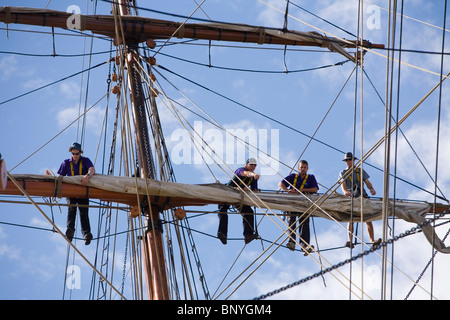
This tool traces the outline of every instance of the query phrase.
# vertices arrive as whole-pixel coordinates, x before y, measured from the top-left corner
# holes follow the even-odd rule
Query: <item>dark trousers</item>
[[[80,212],[80,216],[81,228],[83,236],[90,233],[90,225],[88,213],[89,207],[78,207]],[[76,206],[69,206],[68,212],[67,223],[67,228],[75,230],[75,224],[77,208]],[[69,205],[89,205],[89,198],[68,198]]]
[[[254,212],[250,206],[243,205],[239,210],[242,215],[243,219],[243,232],[244,236],[249,235],[255,233],[254,220]],[[225,235],[227,235],[228,227],[228,215],[227,213],[230,205],[219,205],[219,213],[218,215],[219,219],[219,223],[218,232],[222,232]]]
[[[290,214],[289,219],[290,232],[290,236],[289,241],[293,241],[296,239],[296,235],[295,231],[291,231],[296,228],[296,222],[299,217],[298,223],[300,224],[298,230],[299,237],[304,240],[304,243],[301,239],[299,242],[300,246],[306,246],[306,244],[309,244],[310,240],[310,236],[309,217],[307,218],[302,217],[302,215],[307,216],[307,214],[305,214],[297,212],[287,212]]]

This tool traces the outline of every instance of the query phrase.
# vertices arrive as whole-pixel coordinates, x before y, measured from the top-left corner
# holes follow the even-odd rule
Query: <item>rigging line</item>
[[[58,57],[67,58],[77,57],[81,57],[89,55],[98,55],[109,54],[114,51],[102,51],[89,53],[77,54],[36,54],[20,52],[6,51],[0,51],[0,54],[6,54],[23,56],[32,57],[50,57],[54,58]]]
[[[181,45],[202,46],[222,48],[241,49],[271,51],[296,52],[319,53],[323,53],[332,54],[334,53],[328,50],[312,49],[302,49],[294,47],[292,48],[287,48],[281,47],[283,48],[273,47],[255,46],[250,43],[244,43],[241,45],[232,44],[212,43],[211,44],[207,43],[198,43],[201,41],[196,39],[190,39],[192,40],[178,41],[171,42],[165,46],[174,45]],[[156,44],[160,41],[155,40]]]
[[[127,99],[125,99],[125,104],[124,113],[126,117],[127,123],[128,124],[124,127],[128,129],[129,137],[130,138],[125,141],[129,141],[130,145],[130,150],[134,150],[133,149],[131,138],[131,124],[129,115],[127,105]],[[119,28],[120,26],[120,31],[123,36],[123,25],[121,22],[120,25],[117,21],[122,19],[121,15],[117,15],[118,11],[113,8],[114,17],[116,22],[116,34],[119,34]],[[154,230],[154,221],[151,206],[149,202],[149,207],[150,221]],[[121,70],[122,78],[126,79],[124,70],[123,65],[123,59],[120,59]],[[134,156],[135,152],[131,152],[131,157],[133,160],[133,165],[130,167],[136,169],[135,163],[136,163]],[[121,82],[125,93],[127,91],[125,82]],[[140,227],[139,231],[143,233],[143,226],[140,219]],[[142,209],[138,198],[138,205],[139,213]],[[125,60],[128,66],[128,70],[132,70],[129,67],[129,60]],[[159,264],[158,272],[161,272],[161,264]],[[157,259],[159,260],[158,248],[156,248],[157,254],[158,255]],[[125,49],[128,47],[124,43],[123,48]],[[137,174],[135,174],[136,185],[137,183]],[[141,273],[135,272],[136,277]],[[144,248],[146,245],[146,240],[144,243]],[[125,37],[120,37],[121,39],[125,39]],[[147,188],[147,197],[149,193]],[[157,245],[152,243],[149,245]],[[136,294],[140,293],[136,290]],[[142,285],[141,287],[141,293],[142,291]],[[126,156],[126,154],[123,155]]]
[[[358,85],[360,92],[359,99],[360,121],[360,151],[364,150],[364,141],[363,137],[364,133],[364,97],[363,99],[364,92],[364,88],[363,75],[361,70],[364,68],[364,58],[363,53],[357,49],[356,54],[360,57],[359,62],[357,59],[357,65],[359,67],[355,76],[355,115],[354,120],[356,121],[357,99]],[[357,39],[360,39],[362,45],[364,34],[363,22],[364,20],[363,13],[364,15],[362,0],[358,0],[357,14],[358,18],[357,21]],[[360,196],[360,204],[359,204],[361,212],[360,215],[361,237],[361,241],[363,241],[363,227],[362,229],[364,213],[363,198],[364,197]],[[364,258],[361,258],[361,289],[364,293]],[[364,184],[363,178],[362,180],[361,178],[360,185],[361,190],[363,190]],[[353,149],[355,155],[356,139],[354,139]],[[361,166],[361,177],[362,175],[364,163],[362,161]],[[352,200],[352,210],[351,214],[353,219],[353,197]],[[361,246],[361,253],[365,249]],[[356,137],[356,130],[355,132],[354,138]],[[353,223],[352,225],[352,231],[353,229]],[[356,122],[355,126],[356,129]]]
[[[108,93],[106,93],[82,114],[75,119],[69,124],[59,132],[42,145],[20,162],[10,169],[10,171],[12,171],[30,158],[38,152],[52,141],[57,138],[60,134],[66,130],[72,125],[82,116],[88,112],[94,107],[102,100],[106,97]]]
[[[450,30],[437,26],[425,21],[420,20],[416,18],[411,17],[403,14],[403,12],[401,13],[396,13],[397,15],[401,15],[402,19],[404,18],[409,19],[434,28],[445,31],[445,32],[449,32]],[[365,2],[377,7],[385,11],[388,11],[389,13],[389,9],[384,8],[378,5],[366,0],[364,0]]]
[[[129,176],[130,175],[129,168],[136,169],[134,156],[135,154],[132,141],[131,124],[127,99],[122,99],[122,114],[123,112],[122,121],[122,153],[123,165],[125,170],[125,174]],[[135,271],[137,261],[135,253],[135,235],[134,231],[136,230],[133,226],[133,220],[128,218],[128,227],[131,232],[127,232],[126,250],[129,251],[130,261],[130,267],[129,272],[132,272],[131,282],[134,289],[133,294],[139,297],[139,291],[137,287],[138,277],[139,273]],[[141,221],[139,218],[139,226],[135,227],[142,237],[143,232],[143,226]],[[123,276],[122,281],[122,289],[123,291],[125,280],[125,274],[126,262],[124,262]],[[137,194],[137,200],[139,212],[142,210],[140,201]],[[125,92],[126,90],[126,85],[122,82]],[[132,163],[128,164],[130,158],[132,159]],[[137,175],[135,171],[134,176],[136,180]],[[122,74],[123,76],[123,68],[121,68]],[[127,143],[129,143],[130,147],[127,147]],[[131,157],[127,157],[130,152]],[[120,95],[121,99],[122,95]]]
[[[224,95],[205,86],[188,78],[168,69],[162,65],[158,65],[158,67],[191,83],[203,89],[221,97],[237,105],[261,116],[280,125],[304,136],[313,140],[318,143],[330,148],[342,154],[344,151],[338,149],[322,141],[312,137],[302,132],[297,129],[278,120],[272,117],[266,115],[237,101]],[[410,185],[430,194],[433,195],[433,193],[400,177],[395,177],[399,180]],[[366,165],[367,165],[377,170],[382,172],[382,169],[379,168],[367,162],[366,161]],[[447,198],[439,197],[443,200],[448,202]],[[281,162],[279,163],[286,165],[289,169],[291,167]]]
[[[55,84],[66,80],[78,75],[83,74],[83,73],[91,70],[101,66],[107,63],[109,63],[109,59],[108,61],[103,62],[89,68],[73,74],[60,79],[42,86],[12,98],[0,102],[0,105],[2,105],[22,97],[40,90],[46,88]]]
[[[441,117],[442,99],[442,82],[439,86],[439,97],[438,104],[437,123],[436,134],[437,138],[436,145],[435,173],[435,194],[437,190],[438,169],[439,165],[440,136]],[[447,4],[447,0],[445,0],[444,4],[443,21],[442,44],[442,52],[444,52],[445,46],[445,39],[446,31],[445,33],[446,22]],[[432,261],[431,284],[431,293],[433,292],[434,284],[434,257],[432,257]],[[442,54],[440,65],[440,77],[442,78],[444,66],[444,57]],[[436,206],[436,195],[434,201],[434,206]],[[433,246],[435,241],[433,236]]]
[[[385,117],[385,127],[384,158],[383,185],[383,197],[382,218],[382,237],[383,241],[386,241],[388,234],[388,217],[389,203],[388,199],[389,195],[389,186],[390,182],[389,178],[390,174],[391,150],[391,141],[392,135],[388,133],[392,127],[392,106],[393,108],[394,63],[395,51],[388,51],[388,56],[391,58],[386,60],[386,82]],[[397,21],[396,17],[397,9],[397,0],[392,1],[394,2],[389,1],[390,11],[387,31],[388,47],[395,47],[396,35]],[[387,248],[383,246],[382,251],[383,260],[382,262],[381,281],[381,299],[385,300],[387,291]]]
[[[450,72],[444,77],[442,77],[440,81],[431,89],[426,93],[424,97],[417,102],[390,130],[387,134],[391,134],[400,127],[400,126],[422,103],[439,87],[442,82],[450,76]],[[374,144],[372,148],[368,151],[366,153],[363,159],[362,157],[360,161],[365,161],[368,157],[371,154],[385,141],[386,137],[386,135],[379,140],[379,141]]]
[[[355,71],[357,67],[357,65],[355,65],[355,66],[352,70],[335,98],[327,111],[311,137],[296,161],[293,167],[296,167],[298,162],[299,162],[308,147],[318,132],[323,123],[333,107],[337,100],[340,96],[345,87]],[[292,168],[290,173],[292,173]]]
[[[78,37],[90,37],[100,39],[100,40],[111,41],[111,38],[109,37],[93,34],[89,34],[73,29],[63,29],[63,31],[68,31],[66,32],[54,32],[55,35],[63,36]],[[53,33],[48,31],[26,30],[18,29],[4,28],[0,27],[0,30],[3,30],[7,32],[12,31],[19,32],[37,34],[50,35]]]
[[[283,48],[267,47],[255,47],[250,44],[246,46],[242,45],[222,44],[212,44],[198,43],[194,41],[201,41],[193,39],[194,40],[184,41],[171,42],[166,46],[171,45],[181,45],[204,46],[218,47],[241,49],[259,50],[272,51],[302,52],[315,53],[321,53],[334,54],[329,50],[310,49],[290,48],[285,48],[283,45]],[[377,48],[378,50],[413,53],[422,54],[439,55],[450,55],[450,52],[433,51],[413,49],[397,48],[389,48]],[[363,50],[366,50],[365,46]]]
[[[256,149],[258,149],[256,147],[252,146],[244,141],[244,143],[242,143],[242,139],[240,139],[236,136],[230,133],[224,128],[220,125],[214,120],[215,123],[212,122],[214,125],[223,130],[231,135],[238,141],[246,147],[247,147],[246,144]],[[163,78],[167,81],[173,86],[184,96],[192,103],[204,113],[212,120],[213,120],[209,115],[196,104],[190,99],[187,97],[172,84],[164,77]],[[165,96],[168,101],[172,101],[166,96]],[[172,108],[176,109],[172,103]],[[188,125],[192,128],[190,129],[193,129],[191,125]],[[212,150],[214,154],[215,154],[214,150]],[[182,114],[178,112],[180,115]],[[200,135],[197,133],[196,131],[197,135]],[[202,139],[204,138],[199,137]],[[249,147],[248,150],[250,151]],[[212,158],[211,154],[210,157]],[[269,155],[268,155],[269,157],[271,156]],[[179,121],[181,120],[180,118]],[[203,154],[202,157],[203,159]],[[213,175],[215,178],[214,174]]]
[[[160,159],[161,165],[161,170],[164,171],[163,164],[166,166],[169,173],[169,176],[164,172],[166,180],[176,181],[173,173],[173,169],[170,164],[170,160],[164,140],[163,133],[160,126],[160,122],[154,98],[154,93],[150,92],[151,103],[153,111],[152,110],[154,125],[158,133],[159,140],[164,153],[164,159]],[[188,234],[189,239],[193,248],[192,252],[201,278],[202,287],[206,298],[210,298],[203,272],[201,269],[200,261],[197,256],[193,239],[189,232]],[[191,282],[189,277],[188,270],[194,275],[192,268],[191,258],[189,254],[187,256],[189,263],[189,270],[184,261],[185,268],[184,268],[189,287],[191,289]],[[153,79],[148,73],[152,73],[153,67],[147,64],[148,74],[138,62],[139,67],[145,72],[148,78],[144,80]],[[179,242],[181,238],[180,230],[176,227],[176,234]],[[185,254],[180,246],[180,251],[181,257],[185,262]],[[168,242],[171,241],[169,238],[170,231],[166,224]],[[196,282],[194,280],[193,285],[197,296]],[[185,240],[186,252],[188,252],[187,243]],[[162,158],[161,152],[158,151],[159,158]],[[174,271],[174,281],[176,281],[176,274]],[[168,247],[171,251],[172,246],[168,244]],[[153,88],[152,84],[149,84],[149,88]],[[183,232],[183,237],[187,236]],[[188,224],[187,219],[184,223]],[[166,212],[164,216],[168,216]],[[172,208],[172,215],[174,214]],[[210,170],[213,175],[212,171]]]
[[[398,160],[398,147],[399,145],[398,140],[399,136],[398,131],[396,131],[395,138],[394,174],[393,189],[393,198],[396,199],[397,189],[397,180],[395,177],[397,176]],[[395,119],[392,114],[392,120],[396,123],[399,117],[400,106],[401,70],[401,64],[398,64],[397,77],[397,88],[396,110],[396,114]],[[403,23],[404,1],[402,0],[401,3],[400,29],[399,42],[399,47],[401,50],[403,43]],[[390,296],[392,301],[393,296],[394,286],[394,270],[395,269],[391,268],[390,277]],[[395,234],[395,230],[396,220],[392,218],[392,227],[388,226],[390,229],[391,234]],[[395,246],[396,245],[392,244],[391,249],[391,260],[394,261],[395,257]],[[398,55],[399,62],[402,60],[402,52],[400,51]],[[395,211],[395,202],[392,209]],[[403,130],[399,129],[403,136]],[[409,140],[405,139],[407,142]]]
[[[202,7],[201,9],[201,4],[198,4],[196,0],[193,0],[193,1],[200,9],[207,18],[207,20],[208,18],[211,22],[212,20],[208,15],[203,9]]]
[[[233,262],[230,266],[227,271],[223,277],[221,281],[218,285],[216,289],[212,295],[212,300],[216,300],[218,297],[219,296],[215,296],[217,292],[220,288],[225,280],[226,279],[240,257],[243,252],[245,248],[245,246],[243,246],[240,251],[237,255]],[[228,289],[231,285],[231,283],[224,289],[224,290]]]
[[[429,171],[417,153],[413,146],[409,140],[406,136],[403,130],[399,126],[399,130],[409,147],[425,171],[425,172],[433,183],[435,182]],[[367,73],[365,69],[363,69],[363,71],[369,82],[383,105],[384,106],[385,106],[385,102],[376,88],[373,82]],[[417,188],[432,195],[434,195],[435,194],[422,188],[418,186],[412,184],[399,177],[395,174],[394,174],[393,178],[400,180],[409,184],[416,187]],[[439,197],[439,198],[448,202],[442,190],[438,187],[439,190],[442,196],[443,197]],[[396,123],[398,120],[398,116],[397,114],[397,119],[392,119]],[[399,69],[401,65],[402,64],[399,64]]]
[[[319,16],[308,10],[293,2],[291,2],[292,5],[305,12],[313,16],[330,25],[356,38],[358,37],[352,33],[333,23]],[[289,0],[284,0],[287,1],[289,2]]]
[[[197,10],[200,9],[203,4],[206,0],[204,0],[198,5],[197,5],[196,9],[192,12],[190,16],[185,19],[173,33],[158,50],[154,55],[153,57],[155,57],[159,52],[170,40],[181,28],[183,28],[187,21],[190,20]]]
[[[175,14],[171,14],[164,12],[140,7],[140,9],[141,9],[152,12],[162,14],[169,15],[182,18],[186,20],[181,24],[183,25],[189,20],[193,20],[205,22],[211,22],[211,20],[204,19],[192,17],[193,16],[187,16]],[[327,39],[328,42],[332,43],[336,42],[341,43],[343,42],[348,43],[353,46],[354,44],[344,39],[338,39],[338,37],[334,36],[333,37],[337,38],[335,39]],[[225,22],[221,21],[212,21],[212,23],[216,23],[226,25],[236,26],[237,25],[244,26],[248,26],[244,24]],[[281,31],[283,29],[266,27],[263,29],[272,30],[279,30]],[[320,37],[310,36],[313,39],[317,39],[322,40],[324,39]],[[108,0],[102,0],[102,1],[111,3],[115,3],[114,1]],[[327,33],[324,31],[319,29],[320,32]],[[169,39],[164,43],[168,43],[170,39]],[[301,22],[305,24],[307,24],[306,22],[300,21]],[[278,9],[277,10],[283,13],[285,13]],[[318,28],[313,27],[313,28],[318,29]]]
[[[286,233],[285,229],[281,228],[276,221],[275,221],[269,216],[270,219],[279,227],[280,227],[283,231],[282,235],[280,237],[284,234]],[[276,214],[270,209],[269,209],[281,222],[285,224],[285,227],[287,226],[285,222],[276,215],[278,214]],[[258,201],[262,203],[261,199],[259,199],[255,193],[251,191],[251,193],[255,195],[258,200]],[[255,205],[259,207],[259,204],[254,201],[255,200],[251,199],[254,203]],[[264,211],[260,206],[260,208],[263,212],[267,212],[265,211]],[[189,131],[187,131],[189,135],[190,134],[192,136]],[[244,281],[248,279],[248,277],[244,280]],[[240,180],[240,179],[238,176],[237,178]],[[172,112],[170,109],[168,110]],[[246,193],[243,194],[247,195]],[[247,268],[248,269],[251,265]],[[236,277],[235,282],[237,279]],[[221,295],[223,292],[222,290]],[[215,161],[214,158],[213,161]],[[219,167],[221,167],[220,164]],[[231,170],[230,167],[229,169]],[[226,172],[225,173],[228,175]],[[267,260],[263,261],[264,262]],[[242,189],[241,187],[240,189]]]
[[[286,230],[280,234],[280,236],[271,243],[255,260],[244,270],[231,282],[229,286],[230,286],[254,264],[260,258],[267,252],[268,252],[270,248],[276,244],[278,240],[286,234]],[[247,280],[256,272],[258,268],[270,258],[281,246],[286,240],[286,239],[279,244],[274,249],[248,276],[241,282],[227,298],[228,298]],[[344,286],[348,288],[337,276],[332,273],[331,275],[340,283]],[[325,256],[318,254],[331,266],[332,265],[328,260],[323,257]],[[319,265],[323,266],[314,256],[310,255]],[[345,278],[348,278],[339,271],[337,272]],[[217,299],[223,292],[224,294],[225,289],[215,298]],[[355,284],[353,285],[357,288],[359,287]],[[315,253],[319,253],[318,252],[314,250]],[[324,269],[328,270],[329,268]],[[366,293],[362,293],[366,295]]]
[[[259,296],[254,298],[253,300],[262,300],[286,290],[290,289],[296,286],[300,285],[321,275],[329,272],[332,270],[337,269],[353,261],[355,261],[363,256],[370,254],[372,252],[376,251],[372,248],[359,254],[332,266],[324,270],[292,283],[280,288]],[[429,224],[435,220],[434,218],[429,220],[424,221],[422,224],[412,228],[409,230],[399,235],[387,240],[386,242],[380,244],[380,246],[385,246],[405,237],[424,226]],[[420,287],[425,291],[425,288]]]
[[[216,66],[209,64],[194,61],[178,57],[164,53],[159,52],[159,54],[168,57],[181,61],[189,63],[214,69],[218,69],[223,70],[244,72],[255,73],[278,74],[284,74],[305,72],[314,71],[334,67],[341,66],[350,61],[351,60],[344,60],[336,63],[315,67],[308,68],[304,69],[288,70],[287,69],[278,71],[274,70],[249,69],[226,67]],[[148,50],[152,52],[156,52],[153,50]]]
[[[205,117],[199,114],[185,106],[173,99],[165,97],[170,101],[180,106],[201,118],[219,129],[224,131],[235,139],[235,140],[245,144],[253,148],[261,153],[263,153],[268,157],[289,168],[292,169],[289,165],[285,163],[278,159],[276,159],[266,152],[262,150],[260,150],[256,147],[238,137],[230,132],[214,120],[202,109],[193,101],[188,97],[162,74],[157,70],[155,70],[157,74],[161,76],[165,80],[184,97],[190,102],[198,109],[205,114],[208,118]],[[249,151],[251,150],[246,146]]]
[[[122,16],[117,14],[118,11],[113,8],[114,16],[116,23],[116,33],[118,36],[117,24],[118,26],[117,20],[121,21],[120,26],[122,36],[123,34],[123,29]],[[148,211],[151,225],[153,230],[155,230],[155,224],[151,205],[152,204],[148,203]],[[156,253],[156,259],[158,262],[161,258],[160,249],[152,240],[149,246],[154,246]],[[127,65],[127,69],[131,72],[133,72],[131,63],[133,62],[128,59],[125,61]],[[162,275],[162,267],[159,261],[157,267],[157,272]],[[138,151],[142,154],[139,155],[141,159],[145,159],[142,153],[145,151],[140,148]],[[154,163],[150,164],[148,170],[153,170],[149,173],[154,172],[152,165]],[[146,186],[146,193],[148,198],[150,197],[149,193],[148,186]],[[128,49],[127,45],[124,42],[124,48]],[[137,49],[132,51],[137,53]],[[125,39],[125,37],[121,37],[121,39]],[[121,73],[124,73],[123,68]],[[130,75],[128,73],[128,78]],[[152,155],[146,155],[151,156]],[[136,182],[137,184],[137,179]],[[170,297],[165,297],[168,298]]]
[[[235,104],[261,116],[267,119],[279,124],[300,134],[324,145],[340,153],[344,152],[334,147],[308,135],[291,126],[288,125],[272,117],[266,115],[239,102],[222,94],[196,82],[169,69],[161,65],[158,65],[159,68],[179,77],[200,87],[205,90],[217,95]]]
[[[320,32],[321,32],[329,37],[335,38],[337,40],[341,42],[353,45],[359,45],[356,43],[354,44],[348,40],[345,39],[335,35],[322,29],[321,29],[310,24],[305,21],[301,20],[298,18],[289,14],[287,15],[301,23],[306,25]],[[257,0],[262,3],[268,7],[271,8],[276,11],[283,14],[284,12],[271,4],[268,3],[263,0]]]
[[[83,254],[71,243],[54,223],[48,217],[37,204],[34,203],[34,201],[15,178],[8,172],[7,171],[7,176],[22,193],[23,194],[34,204],[36,208],[43,216],[53,227],[68,243],[79,255],[79,256],[83,258],[90,267],[97,272],[99,276],[103,278],[105,282],[113,288],[116,292],[120,294],[114,286],[99,272]],[[121,297],[126,298],[121,295]]]
[[[161,255],[164,254],[160,252],[161,248],[157,247],[155,242],[151,241],[147,244],[147,236],[145,236],[146,241],[144,243],[149,246],[153,246],[155,247],[151,249],[156,251],[156,255],[157,265],[156,272],[160,272],[158,273],[162,275],[163,261],[161,261]],[[152,230],[155,230],[155,220],[153,215],[153,211],[150,201],[148,204],[148,212],[149,216],[147,217],[148,225],[149,226],[151,225]],[[147,198],[150,198],[149,190],[147,184],[146,186],[146,192]],[[127,61],[128,66],[128,70],[131,70],[131,67],[129,65],[130,61]],[[135,180],[137,185],[137,175],[135,175]],[[139,150],[139,152],[143,153],[143,150]],[[142,154],[141,153],[141,158],[143,158]],[[127,126],[131,128],[131,125]],[[134,158],[134,152],[133,154],[133,160]],[[140,203],[139,206],[140,208]],[[168,298],[170,297],[165,297]]]
[[[181,113],[177,113],[181,115],[181,117],[185,118],[180,114]],[[176,118],[179,119],[180,122],[180,118],[178,117]],[[224,130],[225,130],[222,126],[221,128]],[[278,173],[276,174],[280,175],[280,177],[282,176]],[[192,127],[190,124],[189,126],[192,128]],[[206,114],[203,110],[202,111]],[[174,107],[173,104],[172,107]],[[169,111],[173,112],[170,110],[169,110]],[[187,120],[186,123],[188,123]],[[189,131],[188,133],[190,134]],[[201,136],[200,138],[202,139]],[[260,200],[259,197],[258,199]],[[166,98],[167,98],[167,97],[166,96]],[[198,106],[197,105],[197,107],[198,107]],[[175,108],[175,110],[176,110],[176,109]],[[208,114],[208,116],[209,116],[209,115]],[[187,119],[185,119],[185,120],[186,120]],[[198,133],[197,132],[197,134],[198,134]],[[235,137],[236,139],[236,136]],[[211,155],[210,154],[210,156],[211,156]],[[222,159],[222,161],[223,161],[223,160]],[[242,182],[242,181],[241,180],[241,182]]]
[[[432,254],[432,256],[426,265],[423,270],[420,274],[410,290],[405,297],[404,300],[408,300],[409,297],[412,293],[416,286],[422,278],[425,272],[431,264],[435,257],[438,251],[436,249]],[[443,238],[443,241],[445,241],[450,232],[450,229],[449,229]]]
[[[348,40],[344,39],[318,28],[311,25],[295,17],[291,16],[292,18],[317,30],[331,37],[333,37],[345,43],[350,43]],[[439,75],[439,73],[434,72],[430,70],[413,65],[404,61],[399,61],[394,59],[395,62],[400,63],[401,63],[412,68],[432,74],[437,75]],[[374,50],[367,47],[364,47],[364,51],[365,50],[372,53],[387,59],[389,59],[389,57],[383,54],[379,53]],[[270,4],[267,3],[263,0],[257,0],[280,13],[282,11],[277,8],[276,8]]]
[[[186,265],[186,261],[184,257],[185,255],[182,249],[182,246],[179,246],[182,259],[183,262],[185,267],[184,266],[185,273],[183,273],[183,280],[185,274],[189,285],[190,288],[191,283],[188,272],[188,269]],[[175,109],[173,105],[172,106],[174,109],[175,114],[174,115],[176,119],[178,119],[179,122],[182,123],[181,117],[179,115],[180,113]],[[180,234],[179,229],[176,229],[177,237],[178,237],[178,241],[180,241]],[[199,147],[195,144],[195,140],[194,142],[194,146],[197,148]],[[160,90],[164,93],[165,92],[161,90],[163,89],[157,88]],[[139,63],[139,67],[143,68],[142,67]],[[211,170],[210,170],[213,175],[214,177],[214,175]],[[151,87],[150,84],[149,82],[149,87]],[[190,289],[191,294],[192,296],[192,292]],[[188,258],[190,259],[189,255]],[[147,81],[147,79],[144,80]],[[169,234],[169,232],[166,233]],[[203,159],[203,154],[202,157]],[[167,229],[167,224],[166,227]],[[195,286],[195,281],[194,284]]]
[[[389,133],[390,134],[392,134],[394,130],[404,122],[406,118],[420,106],[423,101],[431,95],[431,94],[447,77],[443,78],[442,78],[440,82],[427,93],[410,111],[393,127]],[[363,161],[375,151],[386,138],[386,136],[382,137],[379,142],[373,146],[371,150],[370,150],[359,160],[358,161],[355,167],[361,162]],[[449,74],[446,76],[450,75],[450,72]]]

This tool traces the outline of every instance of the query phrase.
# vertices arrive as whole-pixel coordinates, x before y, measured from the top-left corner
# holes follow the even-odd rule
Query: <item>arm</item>
[[[372,195],[375,195],[376,193],[376,192],[373,187],[372,183],[367,179],[364,181],[369,190]]]
[[[88,172],[87,174],[83,176],[82,181],[82,185],[85,186],[88,184],[90,177],[94,175],[95,173],[95,169],[92,165],[90,168],[89,166]]]
[[[347,196],[351,196],[351,192],[347,190],[347,189],[346,185],[345,180],[341,183],[341,189],[344,195]]]
[[[298,189],[302,192],[317,193],[318,189],[317,187],[312,187],[310,188],[306,188]]]
[[[256,173],[251,171],[244,170],[242,173],[242,176],[248,177],[252,177],[256,180],[257,180],[261,177]]]
[[[281,181],[278,183],[278,187],[284,191],[288,191],[289,193],[289,190],[283,181]]]

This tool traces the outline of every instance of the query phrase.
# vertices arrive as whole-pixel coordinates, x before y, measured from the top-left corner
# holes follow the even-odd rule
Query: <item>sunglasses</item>
[[[80,153],[72,153],[72,155],[76,155],[74,156],[80,155]]]

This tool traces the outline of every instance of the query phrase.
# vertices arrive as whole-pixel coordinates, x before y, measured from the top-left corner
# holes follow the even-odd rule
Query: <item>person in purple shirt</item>
[[[235,171],[233,179],[230,180],[227,185],[241,189],[241,188],[245,191],[258,191],[258,186],[257,184],[260,177],[254,170],[256,169],[257,163],[254,158],[249,158],[244,167],[239,168]],[[239,208],[237,208],[242,215],[243,219],[243,229],[244,241],[246,244],[259,237],[255,231],[254,220],[254,213],[252,207],[247,205],[243,205]],[[219,210],[219,224],[217,236],[225,246],[227,243],[228,219],[228,215],[227,213],[230,205],[226,204],[221,204],[218,206]]]
[[[81,183],[85,186],[88,184],[90,177],[95,174],[95,169],[90,159],[86,157],[80,156],[83,152],[79,143],[75,142],[68,148],[72,155],[72,157],[63,161],[57,173],[62,176],[81,176]],[[71,241],[72,241],[75,231],[75,223],[77,206],[79,205],[81,227],[84,240],[85,240],[85,245],[89,245],[93,237],[91,233],[88,212],[89,198],[68,198],[69,207],[68,211],[66,237]]]
[[[282,190],[286,191],[290,194],[299,194],[299,192],[308,194],[312,193],[316,193],[319,189],[315,176],[311,174],[307,174],[308,168],[308,162],[305,160],[301,160],[298,165],[299,173],[293,173],[283,179],[278,185]],[[299,222],[299,239],[300,246],[305,255],[313,251],[313,246],[309,244],[310,238],[309,215],[308,213],[294,212],[288,212],[289,216],[289,240],[286,247],[293,251],[295,248],[295,243],[296,233],[295,233],[297,217]]]

